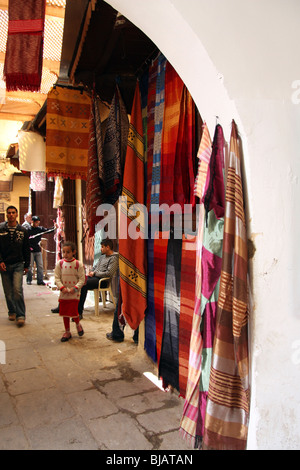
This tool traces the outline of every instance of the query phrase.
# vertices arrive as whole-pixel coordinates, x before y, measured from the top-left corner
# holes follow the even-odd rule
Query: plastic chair
[[[116,307],[116,304],[112,290],[111,283],[112,283],[112,279],[108,277],[100,279],[98,289],[94,289],[95,307],[95,315],[99,317],[99,295],[101,296],[102,304],[103,302],[103,307],[106,308],[106,296],[107,292],[108,292],[110,296],[115,307]]]

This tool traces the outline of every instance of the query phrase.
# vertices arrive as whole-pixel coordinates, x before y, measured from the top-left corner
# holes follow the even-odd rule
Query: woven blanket
[[[203,343],[203,339],[200,331],[201,317],[201,294],[202,272],[202,253],[203,239],[204,213],[204,205],[202,200],[205,189],[209,163],[211,154],[211,141],[208,129],[204,122],[201,140],[197,156],[199,157],[198,171],[195,188],[195,193],[199,198],[198,231],[197,229],[196,245],[197,255],[196,259],[195,286],[195,300],[190,343],[188,377],[186,391],[186,396],[184,405],[180,431],[184,437],[192,441],[195,446],[196,433],[196,429],[198,421],[199,405],[199,385],[201,370],[201,358]]]
[[[103,199],[103,203],[111,204],[115,204],[121,194],[124,165],[127,147],[129,124],[126,108],[123,101],[118,86],[116,89],[110,108],[110,112],[107,120],[107,124],[102,151],[98,153],[98,164],[100,181]]]
[[[4,78],[6,82],[6,91],[12,91],[18,90],[27,91],[39,91],[41,82],[42,74],[43,48],[43,38],[46,0],[10,0],[8,3],[8,12],[9,18],[4,70]]]
[[[162,341],[164,318],[164,297],[165,287],[166,265],[167,252],[168,244],[169,232],[156,232],[154,240],[154,294],[155,316],[156,338],[157,361],[159,365],[160,360]]]
[[[151,175],[151,187],[150,204],[159,204],[160,183],[161,173],[161,157],[162,135],[164,116],[165,87],[165,81],[166,59],[161,53],[158,58],[157,75],[155,97],[154,126],[153,158],[153,163]]]
[[[102,144],[101,123],[97,99],[93,98],[90,110],[90,116],[89,127],[90,131],[89,136],[88,161],[87,170],[86,202],[86,217],[89,230],[88,234],[91,239],[95,234],[95,225],[101,220],[96,215],[97,208],[102,202],[102,195],[98,171],[98,163],[99,155],[102,151]]]
[[[89,125],[91,101],[87,93],[77,90],[56,86],[50,90],[47,97],[46,134],[46,170],[49,176],[60,176],[72,178],[87,179],[87,167],[89,143]]]
[[[135,330],[137,328],[144,317],[147,304],[147,264],[146,241],[148,234],[146,231],[146,221],[141,206],[140,216],[136,217],[130,213],[130,209],[133,209],[133,205],[144,204],[144,149],[143,130],[141,108],[141,100],[139,86],[137,81],[134,97],[131,116],[131,120],[128,137],[128,144],[125,163],[122,193],[124,200],[121,204],[120,219],[119,258],[120,282],[120,286],[122,294],[122,311],[130,327]],[[129,229],[133,223],[137,236],[136,240],[130,235]]]
[[[203,444],[204,448],[213,449],[244,450],[246,446],[248,428],[250,389],[249,388],[248,337],[248,313],[247,278],[248,264],[247,241],[241,169],[241,156],[239,139],[236,125],[233,120],[232,125],[226,191],[224,231],[222,265],[215,337],[207,403]]]
[[[181,266],[180,304],[180,318],[179,329],[180,333],[179,338],[179,389],[181,397],[185,397],[187,384],[190,344],[194,308],[195,288],[196,251],[196,236],[183,235],[182,243]]]
[[[159,375],[162,379],[164,388],[168,386],[179,389],[179,329],[180,307],[180,292],[181,270],[182,239],[175,239],[171,237],[168,242],[166,265],[164,303],[164,314],[163,331],[161,352],[159,364]]]

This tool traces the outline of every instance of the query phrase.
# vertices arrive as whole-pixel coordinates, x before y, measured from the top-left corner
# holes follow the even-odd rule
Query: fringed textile
[[[144,149],[143,130],[141,110],[141,100],[139,86],[137,81],[133,102],[128,139],[128,144],[124,171],[122,195],[124,199],[121,204],[120,219],[119,258],[120,284],[122,295],[122,311],[130,327],[135,330],[137,328],[144,317],[147,304],[147,274],[146,241],[148,234],[146,230],[146,224],[147,222],[141,206],[140,216],[136,217],[130,214],[130,210],[144,204]],[[138,238],[134,239],[130,236],[129,229],[133,224]]]
[[[46,0],[10,0],[8,3],[8,13],[9,17],[8,26],[8,32],[4,68],[4,78],[6,82],[6,91],[12,91],[20,90],[23,91],[38,92],[40,89],[42,74],[44,25]]]
[[[58,176],[81,179],[87,179],[87,167],[89,143],[89,125],[91,101],[87,93],[77,90],[56,86],[50,90],[47,97],[46,134],[46,170],[49,176]]]
[[[122,182],[127,145],[129,122],[126,109],[118,87],[116,89],[110,108],[110,112],[107,121],[107,125],[104,138],[103,149],[98,155],[99,160],[98,165],[103,201],[105,203],[114,205],[121,194],[122,186]]]
[[[102,202],[102,196],[100,183],[98,166],[99,156],[102,152],[102,143],[101,124],[98,106],[98,99],[93,98],[90,110],[89,131],[89,143],[88,156],[87,175],[86,198],[86,217],[89,230],[88,234],[91,239],[95,234],[95,226],[101,220],[96,214],[97,208]]]
[[[180,395],[184,398],[186,394],[186,390],[188,373],[190,342],[194,308],[195,286],[196,253],[196,236],[187,235],[183,235],[182,243],[181,266],[180,305],[180,312],[179,329],[180,333],[179,338],[179,389]]]
[[[246,447],[248,428],[250,389],[249,389],[248,336],[248,308],[247,277],[248,265],[247,242],[241,169],[241,158],[239,138],[236,125],[233,120],[230,142],[230,150],[227,176],[222,266],[217,315],[216,330],[213,349],[213,356],[208,395],[203,442],[203,447],[208,449],[239,450],[244,450]]]

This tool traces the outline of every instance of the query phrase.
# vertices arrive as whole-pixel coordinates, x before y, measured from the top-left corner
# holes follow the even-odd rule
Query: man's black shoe
[[[58,307],[51,309],[51,312],[54,313],[59,313],[59,305]]]
[[[112,331],[111,333],[107,333],[106,336],[106,338],[112,341],[117,342],[123,342],[124,340],[124,338],[116,338],[114,337]]]

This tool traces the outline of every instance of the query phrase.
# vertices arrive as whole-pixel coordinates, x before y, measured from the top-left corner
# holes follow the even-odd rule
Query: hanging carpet
[[[98,105],[98,100],[94,97],[93,97],[90,109],[89,132],[89,140],[88,157],[87,174],[86,197],[86,217],[89,230],[88,234],[91,239],[95,234],[95,226],[100,220],[96,213],[98,207],[102,202],[102,196],[100,184],[98,164],[102,154],[102,142],[101,123]]]
[[[98,165],[100,182],[102,191],[103,203],[114,205],[121,194],[122,186],[122,181],[127,145],[129,123],[126,109],[118,87],[117,87],[111,103],[109,116],[108,116],[102,151],[99,154],[99,161]]]
[[[144,198],[144,150],[143,129],[141,109],[141,101],[139,84],[137,81],[133,103],[128,138],[128,142],[123,179],[122,200],[120,206],[119,260],[120,280],[120,285],[122,296],[122,311],[130,327],[135,330],[143,319],[147,305],[147,265],[146,242],[148,235],[146,215],[143,210]],[[134,207],[140,210],[140,214],[136,217],[129,212]],[[133,229],[137,236],[135,240],[130,233],[130,229]]]
[[[250,392],[249,387],[248,336],[247,263],[248,265],[246,225],[245,221],[242,178],[241,171],[241,158],[238,133],[235,122],[233,120],[230,142],[230,149],[227,178],[222,265],[215,337],[206,411],[203,447],[208,449],[231,450],[244,450],[246,446],[248,426]]]
[[[91,100],[87,93],[79,90],[65,88],[56,86],[49,91],[47,99],[46,132],[46,170],[49,176],[57,176],[68,177],[74,179],[87,179],[87,166],[89,143],[89,124]]]
[[[43,43],[45,12],[46,0],[10,0],[8,3],[8,13],[9,17],[8,26],[8,32],[4,68],[4,78],[6,82],[6,91],[12,91],[20,90],[23,91],[38,92],[40,88],[42,73],[43,49]]]

